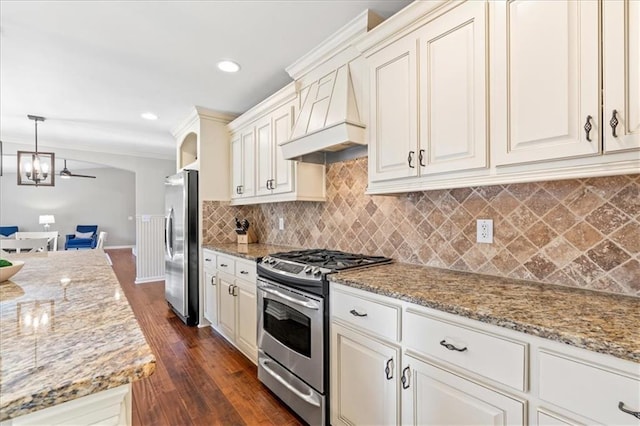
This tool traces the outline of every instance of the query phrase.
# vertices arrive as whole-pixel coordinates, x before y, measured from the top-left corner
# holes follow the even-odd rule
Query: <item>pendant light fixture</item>
[[[18,167],[17,172],[18,185],[37,186],[55,186],[55,154],[48,152],[38,152],[38,122],[46,121],[44,117],[32,115],[26,116],[35,122],[35,151],[17,151]]]

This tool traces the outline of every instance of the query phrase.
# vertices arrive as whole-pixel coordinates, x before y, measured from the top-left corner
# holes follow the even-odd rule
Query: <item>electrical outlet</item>
[[[489,219],[482,219],[477,221],[477,242],[480,243],[489,243],[489,244],[493,243],[493,220]]]
[[[284,218],[279,218],[279,230],[284,230]]]

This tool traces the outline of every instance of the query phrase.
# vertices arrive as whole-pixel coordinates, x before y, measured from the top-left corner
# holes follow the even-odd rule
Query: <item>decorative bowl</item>
[[[11,266],[0,267],[0,283],[8,280],[21,270],[24,265],[24,261],[13,260]]]

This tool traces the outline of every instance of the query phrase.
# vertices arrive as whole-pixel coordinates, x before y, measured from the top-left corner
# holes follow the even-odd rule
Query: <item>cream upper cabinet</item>
[[[492,132],[493,154],[496,165],[500,165],[595,155],[600,152],[599,63],[598,15],[599,3],[594,0],[576,1],[572,0],[536,1],[515,0],[491,2],[493,19],[491,51],[492,103]]]
[[[370,93],[370,117],[369,178],[371,182],[485,168],[488,166],[487,130],[487,101],[488,97],[486,36],[487,32],[487,3],[472,1],[458,5],[368,57]]]
[[[418,149],[417,82],[417,40],[412,33],[370,57],[368,63],[370,72],[371,114],[369,131],[371,143],[369,147],[369,179],[373,182],[383,180],[417,176],[415,153]]]
[[[232,136],[231,146],[232,160],[232,199],[251,197],[255,195],[255,169],[256,171],[255,158],[256,147],[255,140],[255,130],[253,126],[249,128],[244,129]]]
[[[419,90],[420,96],[419,125],[420,149],[417,154],[421,174],[431,174],[483,168],[487,167],[487,111],[488,87],[486,78],[487,56],[486,40],[487,28],[487,3],[480,1],[470,1],[461,5],[432,21],[417,32],[419,39]]]
[[[604,85],[603,96],[603,117],[604,149],[606,153],[640,148],[640,2],[627,0],[603,1],[603,81]]]
[[[256,122],[257,154],[257,195],[265,195],[291,192],[293,188],[294,161],[284,159],[279,143],[290,140],[293,117],[293,105],[288,103],[278,109],[268,116]]]

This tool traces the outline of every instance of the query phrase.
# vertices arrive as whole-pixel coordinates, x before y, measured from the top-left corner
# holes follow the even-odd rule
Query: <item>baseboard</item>
[[[132,248],[132,249],[136,246],[130,245],[111,245],[107,246],[104,246],[103,249],[123,249]]]
[[[136,277],[135,281],[133,282],[136,284],[141,284],[145,283],[162,281],[166,280],[164,275],[162,276],[150,277],[142,278]]]

